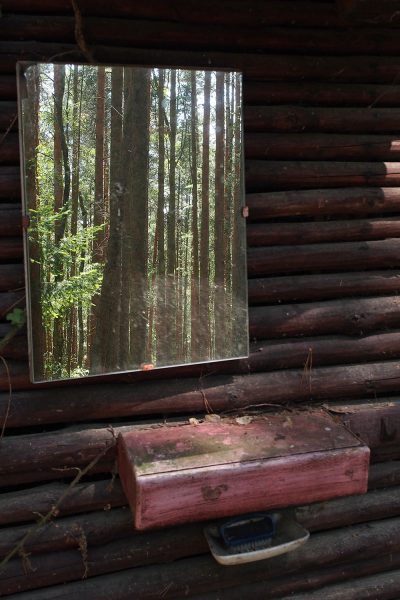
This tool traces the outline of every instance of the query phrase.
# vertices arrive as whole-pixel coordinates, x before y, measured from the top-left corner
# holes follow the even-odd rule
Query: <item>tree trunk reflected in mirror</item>
[[[31,365],[33,381],[55,380],[241,357],[248,353],[247,300],[245,254],[245,224],[241,213],[243,203],[241,74],[236,72],[109,66],[38,64],[20,65],[20,92],[25,210],[31,218],[26,237],[29,300],[28,307]]]

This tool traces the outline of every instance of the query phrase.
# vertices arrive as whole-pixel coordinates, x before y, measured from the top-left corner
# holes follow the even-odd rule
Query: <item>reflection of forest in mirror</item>
[[[31,216],[28,240],[30,299],[31,348],[34,380],[56,379],[229,358],[247,354],[247,317],[242,207],[241,77],[239,73],[172,69],[38,64],[26,67],[22,110],[26,208]]]

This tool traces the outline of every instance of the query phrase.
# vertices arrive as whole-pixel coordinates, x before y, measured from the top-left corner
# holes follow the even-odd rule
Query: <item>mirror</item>
[[[239,72],[68,64],[20,63],[18,80],[25,212],[30,217],[25,237],[28,292],[28,322],[32,380],[47,381],[242,357],[248,354],[247,302],[245,254],[245,221],[243,217],[242,102],[242,78]]]

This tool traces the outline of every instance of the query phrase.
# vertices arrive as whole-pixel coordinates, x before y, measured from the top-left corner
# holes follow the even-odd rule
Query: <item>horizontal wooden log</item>
[[[238,361],[225,361],[202,368],[192,366],[182,369],[180,377],[204,376],[204,373],[243,374],[281,369],[301,367],[312,357],[313,366],[347,364],[358,362],[394,358],[399,356],[400,350],[400,336],[398,330],[387,333],[376,334],[353,338],[346,336],[337,336],[312,338],[308,337],[303,339],[295,338],[279,341],[270,339],[262,344],[258,343],[252,343],[251,351],[248,359],[242,359]],[[38,390],[38,385],[32,385],[29,380],[27,362],[20,362],[27,359],[27,337],[23,334],[14,338],[12,343],[8,344],[1,354],[8,359],[8,368],[14,390],[31,388]],[[0,369],[0,389],[8,390],[8,377],[4,369]],[[0,337],[6,334],[10,327],[3,324],[0,328]],[[175,377],[178,373],[168,375],[165,371],[163,374],[166,379]],[[0,395],[0,408],[4,400]],[[22,412],[29,409],[21,406]],[[15,422],[13,426],[18,426]]]
[[[384,360],[400,357],[400,331],[391,331],[386,333],[367,335],[361,337],[337,336],[329,336],[301,338],[294,338],[282,340],[274,340],[268,339],[261,342],[252,344],[252,352],[248,361],[248,372],[265,371],[277,369],[297,368],[311,363],[313,368],[326,365],[341,365],[362,362]]]
[[[6,264],[0,264],[0,291],[11,291],[20,289],[24,287],[24,270],[22,264],[14,264],[10,265]]]
[[[391,461],[376,465],[370,465],[369,476],[369,489],[376,489],[400,485],[400,461]]]
[[[16,80],[15,76],[2,75],[0,78],[0,99],[3,101],[15,101],[17,97],[17,91]]]
[[[398,134],[386,135],[344,135],[333,133],[260,133],[254,132],[245,134],[245,151],[247,159],[294,160],[326,160],[341,161],[345,160],[358,161],[395,161],[400,159],[400,139]]]
[[[11,129],[16,130],[18,125],[17,122],[17,114],[18,114],[16,102],[10,101],[0,100],[0,129],[3,133],[11,128]]]
[[[133,532],[132,515],[128,506],[111,509],[106,513],[102,510],[65,518],[54,518],[31,536],[24,545],[24,552],[36,553],[63,550],[78,547],[83,535],[88,546],[102,544],[125,536],[132,529],[132,535],[139,535]],[[353,496],[297,507],[295,511],[297,521],[312,532],[320,531],[398,516],[400,512],[400,488],[394,488],[386,490],[380,490],[361,496]],[[13,549],[20,539],[29,532],[32,524],[3,528],[0,543],[0,556],[4,556]],[[194,539],[194,548],[199,546],[198,537],[202,537],[202,525],[189,529]],[[148,534],[141,535],[141,543],[146,544]],[[174,538],[175,528],[169,530],[170,536]],[[32,520],[33,511],[29,516]],[[55,490],[57,485],[52,484]]]
[[[20,174],[19,167],[9,166],[0,166],[0,200],[5,200],[14,202],[19,201],[21,193],[20,184]]]
[[[336,402],[328,403],[328,409],[334,414],[340,417],[343,423],[372,449],[388,447],[389,449],[395,445],[399,446],[400,440],[400,404],[398,400],[394,398],[379,401],[377,399],[373,404],[365,402]]]
[[[56,393],[51,389],[20,392],[14,392],[7,424],[9,428],[55,423],[64,423],[126,417],[138,415],[152,415],[204,413],[207,409],[205,402],[215,411],[239,410],[250,405],[268,404],[347,398],[363,398],[397,392],[400,379],[398,360],[370,363],[312,368],[305,371],[304,366],[298,369],[268,372],[243,376],[216,375],[201,379],[186,379],[113,384],[69,386],[65,388],[58,388]],[[37,443],[44,461],[62,461],[63,451],[51,458],[52,444],[61,444],[61,432],[34,437],[12,436],[0,450],[0,456],[6,457],[16,451],[9,465],[3,465],[3,469],[14,469],[18,473],[28,470],[27,443]],[[87,445],[92,442],[97,430],[90,433],[67,434],[66,451],[76,443],[78,455],[82,448],[88,462],[93,451]],[[1,394],[1,415],[5,414],[8,403],[8,394]],[[107,430],[102,429],[97,442],[103,447],[102,437],[108,439]],[[75,466],[75,456],[71,455],[65,459],[68,466]],[[60,472],[50,471],[50,476],[60,479]],[[31,474],[39,480],[44,472]],[[85,461],[81,455],[77,462]]]
[[[328,586],[304,595],[295,593],[281,598],[283,600],[358,600],[361,598],[379,598],[379,600],[395,600],[400,592],[400,568],[386,573],[381,573],[369,576],[356,578],[352,581]]]
[[[376,271],[343,273],[308,275],[300,275],[252,279],[248,281],[249,304],[275,304],[285,302],[310,301],[343,298],[348,297],[387,294],[400,291],[400,274],[396,269],[386,271]]]
[[[353,188],[331,189],[302,190],[253,194],[247,194],[246,202],[249,207],[249,214],[250,220],[254,220],[283,217],[301,216],[305,217],[340,216],[364,216],[380,213],[385,214],[398,212],[400,208],[400,190],[396,188]]]
[[[325,27],[336,26],[344,22],[338,18],[335,8],[327,4],[317,5],[313,2],[301,0],[295,3],[291,1],[270,1],[267,8],[264,3],[257,0],[251,0],[245,5],[239,0],[221,0],[217,6],[208,0],[200,5],[194,0],[175,0],[168,10],[163,0],[154,0],[148,5],[133,6],[123,0],[115,0],[112,8],[105,4],[96,3],[95,0],[85,0],[85,4],[81,8],[82,14],[86,16],[91,15],[109,17],[121,17],[151,19],[162,19],[166,21],[181,22],[191,22],[208,24],[215,23],[227,25],[245,25],[258,28],[268,25],[300,25]],[[61,14],[72,14],[71,4],[66,0],[32,0],[19,0],[17,5],[10,0],[4,0],[3,11],[9,13]]]
[[[384,333],[352,337],[346,336],[329,336],[298,338],[292,338],[281,340],[270,339],[253,343],[248,359],[210,364],[207,368],[189,367],[181,372],[181,377],[201,376],[220,373],[236,375],[302,367],[311,360],[313,367],[328,365],[341,365],[391,359],[400,357],[400,332],[396,330]],[[27,345],[26,336],[18,335],[1,353],[7,360],[9,371],[14,392],[15,414],[9,422],[14,427],[20,426],[19,421],[20,413],[28,411],[31,400],[27,391],[27,403],[16,390],[31,389],[33,397],[38,390],[38,386],[29,382],[27,362],[21,362],[27,359]],[[8,378],[4,369],[0,369],[0,389],[8,390]],[[4,407],[4,396],[0,396],[0,414]],[[0,327],[0,337],[3,335]],[[164,374],[167,380],[168,375]]]
[[[0,263],[5,263],[9,261],[21,260],[23,255],[23,248],[22,237],[5,237],[0,239]]]
[[[0,365],[0,390],[8,390],[10,382],[13,390],[19,390],[30,389],[36,386],[30,381],[29,368],[26,351],[27,347],[27,340],[25,336],[24,344],[21,340],[16,341],[14,338],[8,342],[3,354],[6,359],[7,356],[7,370],[3,362]],[[22,350],[25,355],[20,355]],[[1,324],[8,324],[5,322]]]
[[[115,452],[115,442],[111,428],[100,426],[82,427],[78,431],[34,434],[4,438],[0,453],[5,458],[4,463],[1,457],[0,462],[0,476],[37,469],[39,480],[37,476],[31,479],[40,481],[40,471],[53,470],[56,479],[64,472],[66,476],[71,475],[78,468],[85,466],[97,457],[101,459],[104,455],[103,462],[107,462],[107,458],[113,459]],[[117,428],[117,432],[125,428]],[[32,449],[27,454],[27,448]]]
[[[194,556],[208,551],[207,544],[201,530],[198,526],[175,528],[173,538],[169,530],[152,532],[144,538],[139,534],[132,532],[129,536],[98,546],[90,546],[86,549],[84,536],[81,532],[81,547],[77,549],[66,550],[58,552],[36,554],[29,558],[33,570],[24,573],[20,559],[15,559],[9,562],[3,571],[0,580],[0,594],[4,595],[30,589],[41,588],[57,583],[84,579],[89,576],[123,570],[132,567],[138,567],[168,561],[176,561],[181,558]]]
[[[400,19],[397,13],[398,8],[398,4],[396,0],[387,0],[379,6],[374,0],[337,0],[338,15],[347,21],[349,25],[366,24],[380,27],[385,26],[394,27],[398,27],[400,23]]]
[[[398,107],[400,100],[400,86],[396,85],[358,84],[341,84],[305,82],[300,81],[296,83],[288,82],[277,82],[273,83],[258,81],[246,81],[243,91],[243,97],[246,105],[275,105],[300,104],[314,106],[355,106],[359,107],[378,106],[389,106]]]
[[[317,570],[307,571],[302,573],[289,575],[264,582],[251,583],[221,590],[218,590],[218,600],[241,600],[247,597],[257,600],[274,600],[278,597],[282,599],[283,594],[293,594],[303,592],[308,592],[304,599],[311,598],[312,590],[320,588],[329,584],[339,582],[386,571],[391,571],[400,565],[400,554],[386,555],[363,561],[354,561],[345,565],[336,565]],[[214,600],[216,592],[192,595],[193,600]],[[335,600],[342,600],[341,587]],[[359,600],[360,596],[357,596],[355,600]]]
[[[10,360],[21,362],[24,366],[24,371],[27,372],[28,348],[26,335],[22,334],[12,338],[12,341],[2,348],[1,355],[7,360],[7,364],[9,368],[13,390],[19,388],[14,388],[13,383],[15,375],[14,362],[10,365]],[[8,377],[2,370],[0,373],[0,389],[6,389]],[[10,330],[11,326],[4,323],[4,328],[0,327],[0,340],[4,334],[2,333],[5,329],[6,333]]]
[[[371,453],[371,464],[381,464],[385,463],[389,461],[400,461],[400,447],[398,443],[394,444],[380,447],[372,450]]]
[[[88,579],[65,586],[60,586],[20,595],[22,600],[41,600],[60,599],[77,600],[82,597],[103,600],[114,597],[122,599],[155,597],[163,589],[163,598],[172,598],[231,587],[241,584],[259,581],[267,581],[278,576],[352,561],[356,555],[359,561],[399,551],[400,547],[400,518],[380,521],[312,535],[305,545],[293,552],[265,561],[238,566],[233,571],[217,564],[211,556],[200,556],[183,559],[184,553],[182,541],[177,537],[168,551],[172,560],[181,556],[182,560],[160,565],[139,567],[94,579],[90,577],[119,569],[127,569],[138,564],[138,558],[133,549],[136,542],[136,535],[130,540],[131,551],[119,541],[116,550],[108,550],[112,545],[89,548],[87,570]],[[32,567],[37,570],[25,575],[19,561],[10,562],[0,583],[0,590],[4,594],[47,586],[60,582],[80,579],[85,571],[81,559],[78,567],[78,553],[68,552],[49,555],[39,555],[31,557]],[[154,563],[154,555],[161,544],[152,543],[151,559]],[[187,526],[183,528],[184,540],[191,542]],[[205,552],[205,542],[201,541],[201,547],[196,548],[198,553]],[[146,560],[145,553],[141,547],[141,565]],[[167,532],[153,532],[153,536],[160,535]],[[192,543],[189,556],[195,551]]]
[[[233,35],[230,27],[221,27],[221,23],[209,23],[205,30],[203,23],[189,22],[183,23],[159,20],[160,14],[149,20],[127,18],[123,19],[92,17],[85,17],[85,40],[90,45],[105,44],[116,45],[176,48],[177,44],[188,49],[207,47],[211,49],[232,49],[238,51],[266,50],[284,52],[300,52],[310,54],[346,55],[350,54],[365,55],[397,54],[400,49],[400,44],[396,32],[390,29],[379,31],[364,28],[355,35],[352,31],[344,30],[292,28],[265,27],[261,30],[241,23],[240,35]],[[2,19],[0,34],[4,39],[55,41],[70,43],[74,41],[74,20],[72,16],[40,15],[33,19],[30,15],[21,15],[5,14]]]
[[[400,514],[400,487],[394,487],[386,490],[369,491],[368,493],[363,495],[351,496],[344,498],[335,498],[325,502],[311,504],[295,508],[296,518],[303,526],[311,531],[322,531],[370,521],[374,521],[388,517],[394,517]]]
[[[317,188],[331,188],[349,186],[400,186],[400,163],[392,162],[351,162],[307,161],[282,161],[246,160],[246,187],[249,192],[260,192],[269,190],[280,189],[288,190],[292,189]]]
[[[391,84],[398,73],[398,62],[395,56],[348,56],[344,57],[326,56],[308,56],[271,54],[266,57],[259,54],[211,51],[175,50],[156,49],[152,50],[130,47],[120,47],[97,45],[94,51],[94,57],[96,61],[108,64],[156,64],[162,66],[181,66],[183,62],[194,67],[216,67],[242,70],[246,79],[274,81],[324,81],[344,83],[376,83]],[[0,41],[0,72],[10,74],[14,69],[16,60],[47,60],[62,53],[68,53],[69,62],[86,60],[75,44],[61,43]]]
[[[381,330],[386,330],[400,327],[400,298],[396,296],[386,297],[358,299],[334,300],[330,301],[265,307],[250,307],[249,322],[250,337],[259,339],[296,336],[341,334],[350,335],[362,335]]]
[[[400,109],[392,108],[338,108],[330,107],[324,108],[287,105],[288,106],[245,106],[244,111],[244,127],[247,132],[278,132],[283,133],[300,132],[363,133],[394,134],[400,131]]]
[[[0,293],[0,319],[4,319],[6,315],[10,312],[16,307],[24,307],[25,301],[25,290],[13,292],[6,292]],[[1,277],[1,271],[0,274]]]
[[[16,133],[12,132],[5,134],[5,132],[0,132],[0,140],[3,139],[0,145],[0,160],[2,164],[17,164],[19,161],[19,147],[18,136]]]
[[[17,204],[8,204],[2,203],[0,206],[0,237],[19,236],[22,232],[22,216],[21,207]]]
[[[55,482],[12,492],[0,494],[0,525],[23,522],[37,521],[37,514],[47,514],[57,503],[57,516],[62,517],[68,515],[100,510],[107,511],[112,508],[126,505],[127,501],[118,478],[114,480],[107,479],[92,482],[80,483],[71,488],[67,483]],[[64,496],[64,500],[58,505],[59,499]],[[108,513],[103,513],[105,521]]]
[[[96,511],[78,516],[59,518],[55,518],[38,529],[24,544],[24,551],[38,553],[78,548],[84,539],[87,546],[103,544],[124,537],[129,531],[133,530],[133,518],[129,506],[106,511]],[[32,524],[2,528],[2,535],[0,541],[0,558],[5,557],[32,528]],[[388,517],[390,512],[389,508]]]
[[[289,273],[301,273],[357,271],[363,270],[388,269],[400,266],[400,239],[391,239],[389,240],[362,242],[349,242],[326,244],[318,244],[294,246],[274,246],[266,248],[261,247],[249,248],[248,253],[248,272],[251,277]]]
[[[247,240],[248,246],[261,246],[292,245],[337,242],[360,241],[379,240],[400,237],[400,217],[389,217],[376,219],[331,221],[318,221],[299,223],[268,223],[264,224],[250,223],[247,227]]]

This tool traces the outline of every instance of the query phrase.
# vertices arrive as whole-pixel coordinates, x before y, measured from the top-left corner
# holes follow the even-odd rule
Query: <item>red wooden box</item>
[[[321,410],[287,415],[265,415],[244,423],[242,419],[225,419],[218,421],[137,430],[119,435],[119,470],[122,483],[135,517],[135,526],[139,529],[150,528],[318,501],[340,496],[363,493],[367,490],[369,449],[341,424]]]

